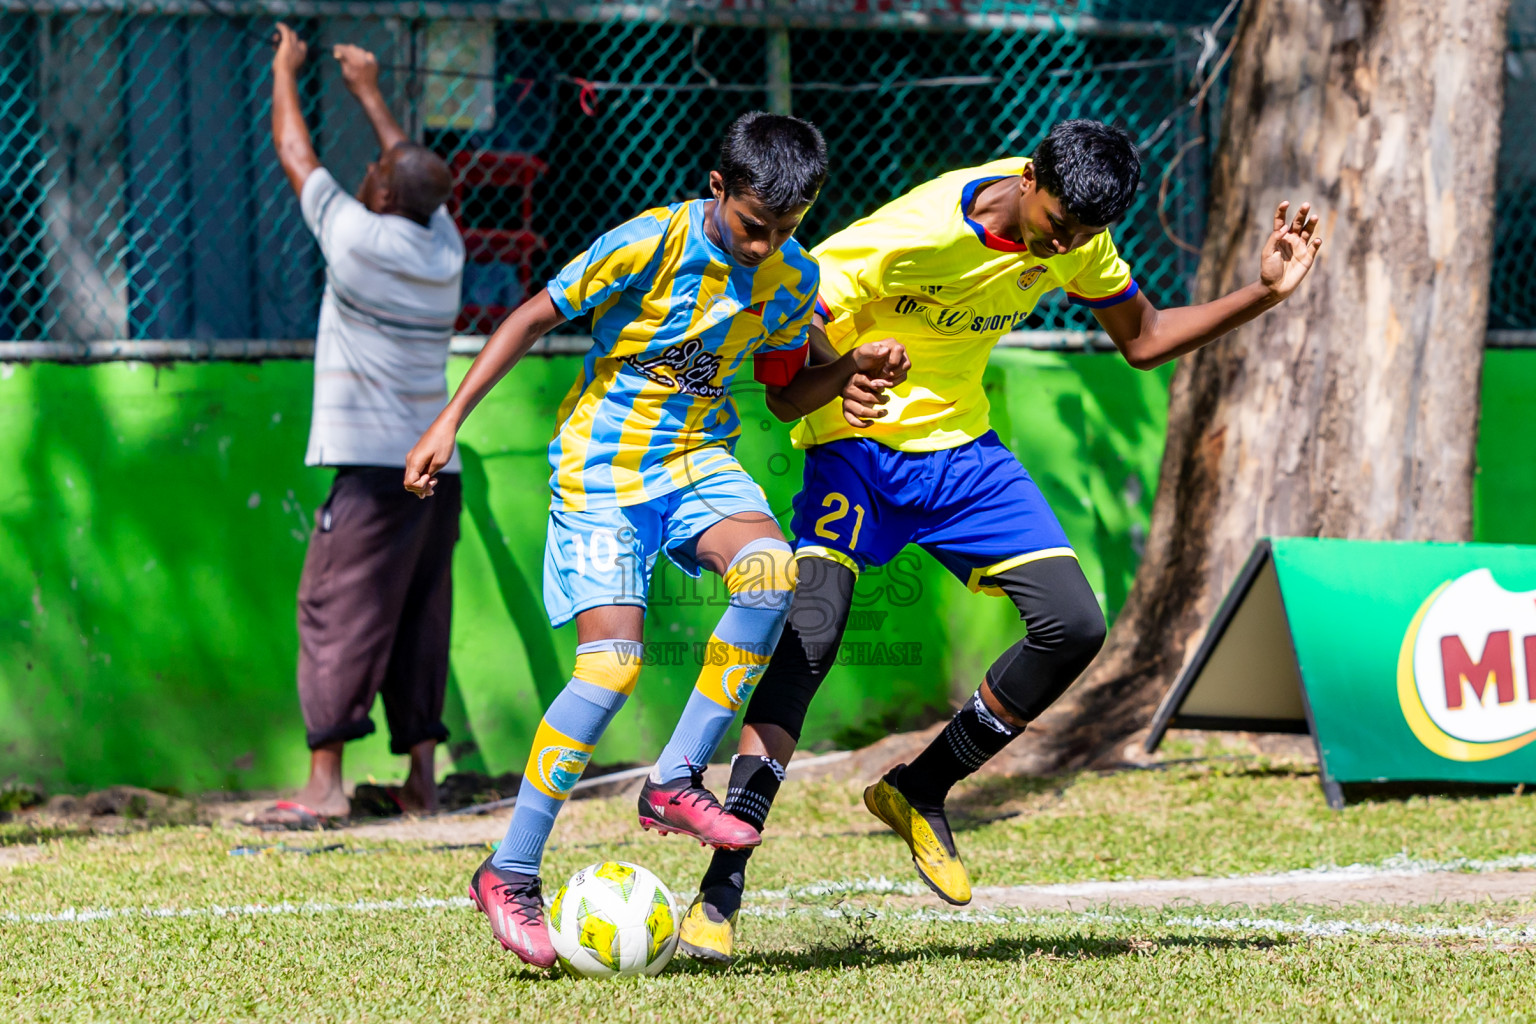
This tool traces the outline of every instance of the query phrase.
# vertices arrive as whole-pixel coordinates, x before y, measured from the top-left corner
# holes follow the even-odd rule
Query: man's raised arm
[[[378,65],[374,53],[352,44],[339,44],[334,47],[333,55],[339,64],[345,85],[362,107],[377,136],[381,152],[387,151],[408,140],[386,104],[378,84]]]
[[[273,59],[272,130],[274,146],[284,171],[295,193],[301,194],[305,180],[320,164],[314,151],[298,100],[297,73],[307,57],[307,46],[286,24],[279,22],[277,28],[279,40]]]

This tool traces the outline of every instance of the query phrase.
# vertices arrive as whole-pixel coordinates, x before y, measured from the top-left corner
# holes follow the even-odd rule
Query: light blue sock
[[[708,643],[700,675],[676,727],[651,774],[653,782],[664,783],[684,778],[708,763],[769,662],[787,617],[794,586],[794,564],[790,546],[780,539],[762,539],[744,546],[723,575],[732,598]]]
[[[537,730],[505,838],[491,858],[495,868],[537,876],[545,845],[561,806],[582,774],[601,735],[634,688],[643,655],[643,645],[630,641],[606,640],[579,645],[573,677],[547,710]]]

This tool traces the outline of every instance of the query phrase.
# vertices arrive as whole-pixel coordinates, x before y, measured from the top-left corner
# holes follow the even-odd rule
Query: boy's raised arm
[[[1096,317],[1128,362],[1138,369],[1149,369],[1203,347],[1286,300],[1309,272],[1322,245],[1318,217],[1309,203],[1302,203],[1293,219],[1289,214],[1289,203],[1281,202],[1275,212],[1273,230],[1261,252],[1259,279],[1239,289],[1204,304],[1158,310],[1143,294],[1113,307],[1093,310]]]

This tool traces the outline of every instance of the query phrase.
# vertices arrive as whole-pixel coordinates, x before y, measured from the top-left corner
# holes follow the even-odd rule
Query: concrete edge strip
[[[583,791],[590,788],[642,777],[652,771],[651,766],[642,766],[580,780],[572,788],[572,792]],[[445,816],[457,816],[478,815],[515,807],[517,797],[509,797],[503,799],[469,806],[446,812]],[[836,762],[851,757],[851,751],[838,751],[803,759],[793,759],[785,772],[811,768]]]
[[[1444,862],[1396,856],[1375,864],[1332,865],[1268,874],[1194,877],[1174,879],[1141,879],[995,887],[977,890],[978,895],[1034,894],[1051,896],[1108,898],[1137,893],[1195,893],[1238,886],[1281,886],[1347,884],[1376,879],[1417,877],[1443,873],[1473,874],[1536,869],[1536,854],[1520,854],[1490,859],[1458,858]],[[748,899],[789,899],[824,896],[855,895],[919,895],[928,891],[920,882],[879,877],[819,882],[798,886],[749,892]]]
[[[314,339],[232,339],[214,340],[180,339],[136,340],[108,339],[81,341],[0,341],[0,364],[6,376],[15,371],[12,364],[42,362],[85,364],[112,362],[170,363],[175,362],[298,360],[313,358]],[[1102,331],[1054,330],[1014,331],[1003,336],[997,347],[1053,352],[1114,352],[1115,346]],[[537,341],[527,354],[546,357],[586,354],[593,342],[586,335],[551,335]],[[1494,330],[1487,332],[1486,346],[1495,349],[1536,348],[1536,330]],[[454,336],[450,343],[450,353],[459,356],[475,356],[488,340],[481,336]]]

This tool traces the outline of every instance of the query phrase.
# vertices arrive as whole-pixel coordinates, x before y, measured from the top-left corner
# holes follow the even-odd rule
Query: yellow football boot
[[[936,823],[914,809],[892,782],[903,765],[896,768],[864,791],[864,802],[869,811],[897,833],[908,845],[914,865],[920,877],[939,897],[954,905],[961,906],[968,904],[972,895],[966,871],[955,849],[947,822],[942,813],[938,813]]]
[[[680,928],[679,941],[679,950],[693,958],[724,966],[732,963],[733,934],[737,915],[733,913],[717,922],[711,908],[706,907],[704,897],[701,893],[695,899],[685,915]]]

